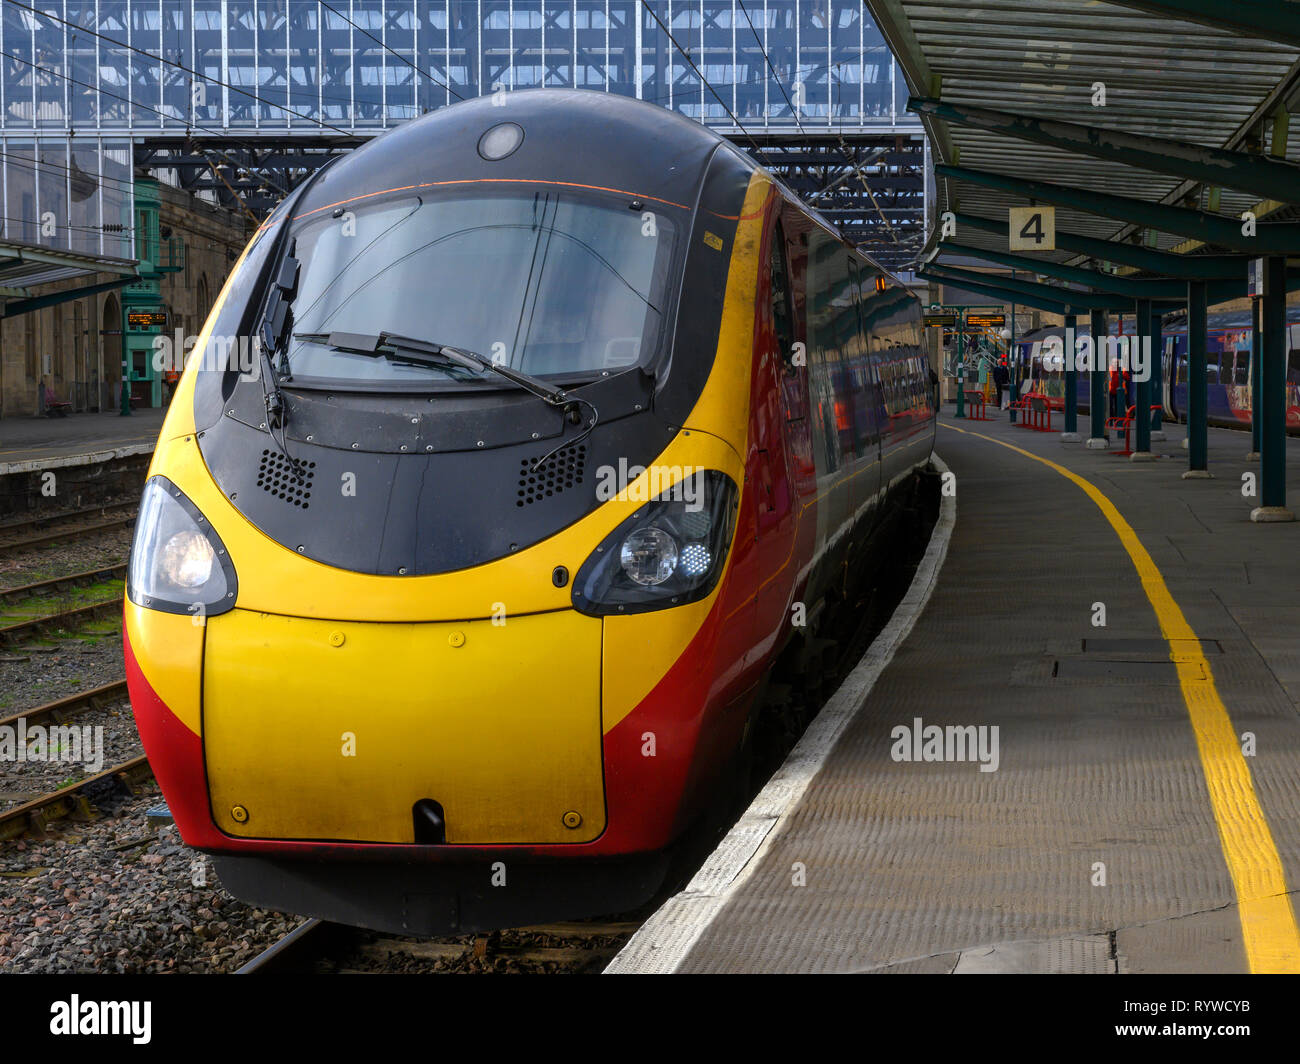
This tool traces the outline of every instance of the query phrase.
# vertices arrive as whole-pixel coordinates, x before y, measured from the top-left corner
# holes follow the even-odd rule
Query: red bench
[[[44,402],[44,416],[51,417],[57,416],[65,418],[72,409],[70,401],[60,399],[47,391]]]
[[[1125,446],[1124,450],[1108,452],[1114,456],[1127,456],[1134,453],[1131,445],[1132,429],[1136,414],[1136,405],[1130,405],[1124,416],[1108,418],[1105,423],[1107,429],[1124,430]],[[1152,413],[1163,410],[1162,404],[1151,404],[1150,409]]]
[[[1034,393],[1028,396],[1032,418],[1030,427],[1038,431],[1052,432],[1051,418],[1053,411],[1064,411],[1064,398],[1049,396]]]
[[[1064,411],[1064,398],[1049,396],[1034,392],[1030,392],[1009,404],[1009,409],[1020,413],[1023,417],[1016,423],[1022,427],[1047,432],[1052,431],[1051,420],[1052,411]]]
[[[990,421],[995,419],[987,415],[985,398],[981,390],[974,389],[964,389],[964,394],[967,406],[965,417],[970,420]],[[978,413],[975,412],[978,407]]]

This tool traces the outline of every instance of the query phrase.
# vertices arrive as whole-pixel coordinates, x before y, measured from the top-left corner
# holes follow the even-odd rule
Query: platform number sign
[[[1055,250],[1055,207],[1034,206],[1030,207],[1011,208],[1009,214],[1009,249],[1015,251],[1046,251]]]

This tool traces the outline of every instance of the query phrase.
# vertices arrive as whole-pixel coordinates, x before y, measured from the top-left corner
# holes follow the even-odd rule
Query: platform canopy
[[[67,250],[0,240],[0,317],[9,317],[131,283],[139,277],[137,261],[81,253]],[[43,286],[70,280],[81,281],[79,285],[52,292],[33,291]]]
[[[1085,267],[1104,261],[1090,240],[1116,241],[1136,252],[1113,251],[1122,274],[1172,276],[1158,256],[1142,256],[1142,249],[1198,256],[1224,252],[1243,255],[1300,251],[1300,145],[1288,137],[1289,115],[1300,106],[1300,3],[1223,2],[1219,0],[1009,0],[977,4],[923,0],[865,0],[900,63],[911,98],[930,135],[936,161],[936,225],[926,249],[943,262],[938,219],[948,210],[957,215],[957,244],[1008,252],[1007,232],[962,223],[971,217],[1006,225],[1011,206],[1054,204],[1059,247],[1038,257]],[[1262,237],[1241,237],[1241,214],[1254,211]]]

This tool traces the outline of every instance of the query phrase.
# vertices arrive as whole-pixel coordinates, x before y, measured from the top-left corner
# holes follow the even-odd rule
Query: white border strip
[[[672,897],[649,918],[605,969],[606,974],[650,973],[667,975],[678,970],[702,934],[751,875],[820,770],[834,746],[913,627],[932,594],[945,559],[956,518],[956,497],[941,495],[939,515],[928,546],[908,590],[886,625],[792,750],[783,765],[758,794],[682,892]],[[941,475],[949,472],[947,465],[932,453],[931,464]]]
[[[0,476],[43,471],[49,469],[94,465],[136,455],[153,453],[156,442],[139,443],[88,453],[21,460],[9,462],[0,462]]]

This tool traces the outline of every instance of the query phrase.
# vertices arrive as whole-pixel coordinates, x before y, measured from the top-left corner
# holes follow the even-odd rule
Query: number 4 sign
[[[1034,206],[1028,207],[1011,208],[1009,212],[1009,249],[1013,251],[1048,251],[1056,249],[1055,238],[1055,207]]]

